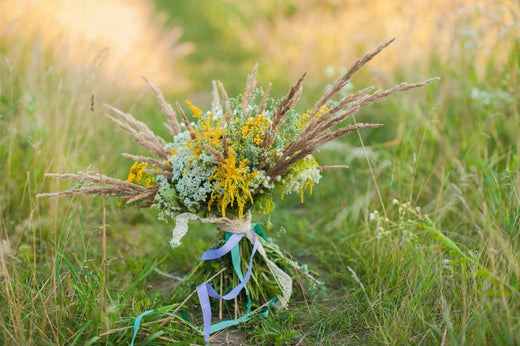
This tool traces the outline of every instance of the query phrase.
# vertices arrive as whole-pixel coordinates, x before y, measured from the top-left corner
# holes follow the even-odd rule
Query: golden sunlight
[[[189,53],[192,49],[191,44],[179,43],[180,29],[165,29],[165,18],[155,15],[152,2],[121,0],[49,0],[45,1],[18,0],[0,2],[0,35],[5,37],[14,46],[29,42],[41,43],[43,49],[51,51],[59,65],[72,69],[80,67],[94,68],[107,79],[116,82],[124,87],[143,87],[140,75],[144,75],[162,87],[172,87],[179,88],[187,83],[176,63],[179,58]]]
[[[472,0],[449,0],[427,1],[418,0],[400,1],[330,0],[324,1],[308,0],[306,1],[294,1],[294,13],[289,16],[281,15],[274,19],[261,21],[252,31],[243,32],[243,41],[249,44],[258,43],[261,47],[264,70],[271,66],[269,73],[275,75],[280,71],[284,71],[293,77],[306,70],[313,76],[336,74],[347,65],[351,63],[353,58],[361,55],[368,49],[392,37],[397,37],[394,49],[389,50],[377,64],[379,76],[384,80],[392,75],[397,66],[402,72],[425,68],[424,59],[434,53],[444,62],[455,59],[472,52],[483,60],[492,55],[498,55],[499,61],[507,58],[508,46],[513,40],[507,39],[519,33],[515,20],[519,15],[519,9],[514,0],[484,0],[476,2]]]

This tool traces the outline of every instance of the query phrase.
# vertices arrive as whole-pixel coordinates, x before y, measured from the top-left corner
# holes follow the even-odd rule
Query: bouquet
[[[204,321],[204,334],[207,341],[211,332],[220,329],[211,325],[211,309],[209,297],[232,300],[244,291],[247,297],[246,312],[241,321],[250,315],[252,292],[258,284],[250,283],[251,276],[263,271],[271,274],[267,284],[275,283],[274,299],[264,298],[266,305],[276,302],[286,308],[292,292],[292,276],[285,271],[303,270],[297,263],[289,259],[273,243],[268,241],[259,227],[251,224],[251,211],[268,215],[274,207],[273,198],[276,189],[283,194],[299,193],[303,203],[305,193],[311,193],[315,184],[319,183],[324,171],[345,166],[320,166],[313,154],[322,145],[354,131],[381,126],[373,123],[347,123],[361,108],[380,101],[392,94],[431,84],[436,78],[417,83],[402,83],[389,89],[379,90],[370,87],[345,95],[341,92],[356,72],[393,41],[393,38],[360,59],[317,100],[313,107],[305,112],[299,112],[295,108],[301,95],[305,74],[300,77],[283,98],[276,100],[270,96],[271,84],[264,89],[256,86],[257,64],[248,77],[243,95],[230,97],[220,82],[213,82],[211,111],[205,111],[186,100],[190,115],[177,101],[175,109],[165,100],[161,91],[144,78],[155,94],[167,121],[166,126],[171,136],[167,141],[158,137],[142,122],[137,120],[131,115],[110,106],[109,119],[132,136],[135,141],[149,151],[150,156],[122,155],[135,161],[126,181],[95,173],[61,174],[46,174],[50,176],[81,181],[81,185],[70,190],[39,195],[48,198],[84,195],[112,195],[121,198],[121,204],[133,207],[158,209],[160,219],[175,220],[171,243],[172,247],[177,247],[188,230],[188,222],[194,220],[217,225],[217,229],[228,235],[217,244],[222,246],[205,252],[201,261],[212,261],[231,253],[234,279],[229,281],[229,285],[218,293],[214,288],[215,278],[199,284],[197,290]],[[257,251],[261,257],[253,271],[253,258]],[[241,264],[234,263],[241,260],[249,263],[245,275]],[[246,245],[237,245],[244,236],[250,242]],[[191,280],[198,276],[193,273],[188,276]],[[305,273],[312,280],[311,274]]]

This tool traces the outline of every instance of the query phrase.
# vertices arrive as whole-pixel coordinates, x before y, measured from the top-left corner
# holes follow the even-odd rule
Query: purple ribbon
[[[235,233],[231,235],[231,236],[226,242],[223,246],[217,249],[209,250],[203,253],[200,259],[201,260],[213,260],[219,258],[223,256],[232,250],[245,235],[246,234],[240,233],[241,234]]]
[[[245,286],[248,282],[251,276],[252,271],[253,257],[257,250],[258,246],[258,239],[252,228],[250,231],[253,237],[253,247],[249,262],[249,266],[243,280],[227,294],[223,296],[219,295],[209,283],[205,282],[201,284],[197,287],[197,291],[203,315],[204,333],[204,338],[206,342],[209,342],[209,338],[211,325],[211,307],[209,297],[211,297],[226,300],[230,300],[235,298]],[[217,249],[206,251],[201,257],[202,260],[210,260],[219,258],[225,255],[231,251],[246,234],[238,234],[234,233],[223,246]]]

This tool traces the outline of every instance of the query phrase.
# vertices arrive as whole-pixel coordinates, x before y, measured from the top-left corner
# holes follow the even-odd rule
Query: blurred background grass
[[[308,107],[330,82],[361,55],[393,35],[398,40],[357,75],[350,87],[354,90],[373,84],[383,88],[402,81],[415,81],[441,75],[440,84],[394,97],[361,113],[358,120],[385,123],[384,128],[362,132],[363,145],[355,134],[321,150],[317,157],[321,164],[349,164],[350,170],[328,173],[302,205],[297,195],[278,202],[268,235],[302,262],[320,272],[324,288],[308,302],[295,300],[290,309],[240,327],[237,340],[258,343],[516,344],[520,342],[519,263],[520,192],[519,167],[520,26],[518,1],[370,1],[264,0],[248,2],[228,1],[76,1],[56,0],[44,2],[4,0],[0,2],[0,277],[0,340],[8,344],[121,343],[131,340],[131,330],[117,330],[147,309],[167,305],[174,282],[153,270],[183,275],[215,238],[211,228],[194,225],[181,248],[172,251],[166,243],[172,226],[157,222],[154,211],[122,211],[114,200],[88,199],[45,201],[35,199],[36,194],[70,187],[43,177],[43,173],[96,169],[124,179],[132,162],[119,157],[120,152],[140,152],[136,145],[103,117],[103,102],[130,112],[166,137],[159,108],[139,76],[143,74],[162,87],[170,101],[188,99],[203,108],[209,107],[211,80],[220,79],[232,95],[240,93],[253,63],[260,62],[259,84],[273,83],[273,95],[280,97],[304,70],[309,72],[300,109]],[[439,240],[428,235],[419,219],[401,220],[393,199],[419,206],[445,234],[478,261],[457,263]],[[154,337],[156,342],[188,341],[202,343],[201,336],[181,323],[173,323],[159,330],[149,326],[139,337]],[[382,237],[368,216],[375,209],[403,226]],[[107,269],[102,271],[102,207],[107,208]],[[403,238],[405,231],[415,235],[411,240]]]

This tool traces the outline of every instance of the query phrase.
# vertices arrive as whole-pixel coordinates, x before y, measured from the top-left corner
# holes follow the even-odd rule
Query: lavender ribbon
[[[209,338],[211,327],[211,306],[209,298],[210,297],[226,300],[234,299],[246,285],[250,279],[252,271],[253,257],[258,248],[258,239],[252,228],[250,231],[253,238],[253,247],[250,258],[248,269],[242,281],[228,293],[223,296],[219,295],[209,283],[205,282],[201,284],[197,287],[197,291],[203,315],[204,333],[204,338],[206,342],[209,342]],[[240,233],[234,233],[223,246],[217,249],[206,251],[201,257],[202,260],[210,260],[219,258],[230,252],[246,234]]]

